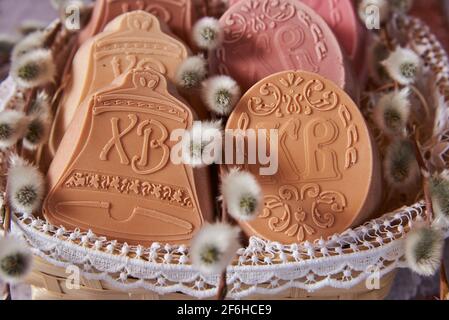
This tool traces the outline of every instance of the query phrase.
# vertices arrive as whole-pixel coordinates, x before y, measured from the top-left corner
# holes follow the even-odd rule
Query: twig
[[[446,272],[446,269],[443,261],[441,262],[440,275],[440,299],[442,300],[446,300],[449,294],[449,284]]]
[[[207,0],[202,0],[203,8],[204,9],[203,12],[205,16],[208,16],[209,14],[209,5]]]
[[[389,50],[390,51],[394,51],[394,47],[393,43],[389,34],[388,27],[386,24],[383,29],[382,27],[382,31],[381,31],[386,43],[387,47]]]
[[[4,227],[3,225],[4,233],[4,237],[8,236],[11,230],[11,211],[10,207],[8,203],[8,197],[7,192],[5,196],[4,208],[5,212],[4,217]],[[11,287],[9,283],[5,283],[5,300],[7,301],[12,299],[11,296]],[[8,186],[7,185],[6,190],[8,190]]]
[[[64,68],[60,83],[54,94],[53,98],[51,102],[51,109],[54,120],[53,121],[48,141],[48,148],[50,153],[53,158],[56,152],[57,147],[55,144],[55,135],[57,120],[59,118],[62,107],[60,106],[61,102],[61,94],[71,80],[71,76],[70,72],[72,67],[73,60],[78,48],[76,44],[77,37],[75,37],[69,42],[72,47],[70,52],[67,58],[67,62]]]
[[[217,300],[225,300],[226,297],[228,292],[227,279],[227,271],[226,269],[221,273],[218,289],[217,296]],[[222,199],[221,204],[221,215],[220,219],[222,223],[227,223],[229,222],[229,218],[227,212],[227,208],[224,199]],[[221,177],[228,173],[228,167],[224,165],[223,164],[220,168],[220,173]]]
[[[412,85],[409,86],[415,94],[419,99],[425,111],[426,115],[427,119],[428,118],[431,116],[430,113],[430,108],[425,98],[421,92],[416,86]]]
[[[423,157],[419,147],[416,130],[414,127],[411,132],[413,132],[412,141],[414,146],[416,159],[420,168],[421,173],[423,181],[423,189],[425,201],[426,205],[427,217],[429,224],[433,219],[433,208],[431,198],[429,182],[430,172],[428,167]]]
[[[51,31],[48,35],[44,42],[43,47],[50,47],[53,43],[55,41],[56,37],[58,34],[62,27],[62,23],[60,22],[58,22]]]
[[[7,197],[5,197],[5,201],[4,208],[5,212],[4,219],[4,225],[3,227],[5,236],[9,234],[11,230],[11,210],[7,202]]]
[[[23,111],[27,115],[30,109],[36,96],[37,90],[36,88],[31,88],[33,89],[29,89],[26,93],[26,99]],[[27,151],[19,142],[17,149],[19,154],[26,159],[31,160],[32,160],[28,153],[27,155]]]
[[[4,237],[7,237],[11,232],[11,222],[12,224],[11,210],[10,206],[8,202],[9,197],[8,192],[8,181],[6,184],[6,191],[4,205],[4,221],[3,223]],[[62,25],[60,21],[53,29],[47,37],[43,45],[45,47],[50,47],[53,42],[54,42],[57,35],[61,29]],[[23,112],[28,113],[30,109],[35,98],[37,92],[37,88],[31,88],[27,93],[26,103]],[[11,287],[9,283],[6,283],[5,288],[5,300],[12,300]],[[20,153],[24,153],[23,152],[18,144],[17,148]]]
[[[415,131],[413,139],[412,139],[415,147],[415,151],[418,164],[420,166],[423,180],[423,189],[426,207],[427,217],[429,224],[433,221],[433,217],[434,215],[432,201],[431,197],[429,179],[431,174],[421,153],[419,147],[417,140],[416,129]],[[446,274],[444,261],[442,259],[441,263],[440,274],[440,298],[444,300],[449,293],[449,286],[447,276]]]
[[[227,273],[226,268],[222,273],[220,277],[220,280],[218,288],[217,296],[217,300],[222,301],[224,301],[226,298],[228,292],[227,281]]]
[[[397,87],[397,82],[393,82],[386,84],[374,90],[373,92],[379,92],[384,91],[388,89],[395,88]]]
[[[227,295],[228,291],[227,284],[227,272],[226,268],[225,268],[220,277],[219,286],[218,284],[217,300],[221,301],[225,299]],[[221,215],[220,219],[222,223],[226,223],[228,221],[226,204],[224,200],[225,199],[222,199],[221,204]],[[221,166],[220,174],[221,174],[222,178],[227,170],[226,166]]]

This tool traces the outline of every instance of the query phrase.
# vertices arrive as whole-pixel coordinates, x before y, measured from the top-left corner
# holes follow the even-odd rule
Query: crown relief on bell
[[[97,0],[94,7],[91,20],[87,26],[80,34],[80,43],[83,43],[103,30],[107,24],[120,15],[136,11],[141,11],[155,15],[160,21],[168,26],[173,33],[184,41],[188,43],[190,39],[190,31],[195,22],[196,16],[193,1],[189,0],[179,0],[175,1],[169,0],[142,0],[138,1],[120,0],[113,1],[103,0]]]

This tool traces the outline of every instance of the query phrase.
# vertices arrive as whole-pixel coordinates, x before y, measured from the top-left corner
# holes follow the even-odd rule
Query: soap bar
[[[72,78],[70,86],[66,88],[64,97],[57,116],[50,142],[54,150],[56,150],[78,107],[85,98],[90,94],[109,84],[115,79],[128,70],[135,67],[153,68],[174,81],[178,66],[188,57],[189,51],[186,45],[164,32],[158,19],[153,15],[143,11],[134,11],[119,16],[108,24],[104,31],[88,41],[79,49],[73,61]]]
[[[324,19],[335,34],[341,45],[349,56],[351,61],[355,61],[358,57],[362,48],[362,31],[352,0],[296,0],[305,4],[311,8]],[[243,0],[230,0],[229,5],[231,6]]]
[[[80,107],[61,144],[48,173],[49,193],[43,204],[43,214],[50,223],[72,229],[91,230],[99,235],[131,244],[148,245],[155,241],[165,243],[187,243],[204,223],[212,218],[212,201],[210,192],[198,194],[198,186],[210,191],[209,181],[205,171],[195,171],[189,166],[177,165],[170,161],[170,151],[177,142],[169,140],[171,132],[176,129],[188,129],[195,119],[191,109],[181,101],[172,88],[168,86],[164,76],[151,69],[132,69],[109,86],[91,95]]]
[[[308,71],[320,74],[333,81],[346,90],[350,82],[348,78],[351,74],[346,70],[344,54],[335,36],[324,20],[310,8],[298,0],[265,0],[261,1],[243,0],[229,8],[219,21],[225,32],[223,45],[218,48],[211,56],[211,66],[215,72],[232,76],[239,83],[243,90],[246,90],[263,78],[273,73],[291,69]]]
[[[138,10],[142,10],[157,16],[160,20],[168,25],[173,33],[188,43],[191,40],[190,31],[196,20],[196,15],[194,5],[191,0],[96,0],[94,8],[90,22],[80,34],[79,39],[80,45],[94,36],[103,31],[106,25],[116,17],[124,13]]]
[[[243,96],[227,122],[227,129],[239,129],[245,131],[249,129],[276,129],[278,136],[276,146],[270,145],[271,152],[278,152],[278,171],[273,175],[261,175],[259,170],[267,165],[245,163],[244,167],[258,177],[264,196],[264,208],[254,221],[241,223],[242,227],[249,236],[255,235],[265,239],[286,244],[325,238],[359,224],[368,219],[379,203],[380,197],[381,178],[379,159],[368,128],[361,113],[351,98],[334,83],[316,74],[300,71],[287,71],[272,75],[260,81]],[[266,141],[258,141],[259,146]]]

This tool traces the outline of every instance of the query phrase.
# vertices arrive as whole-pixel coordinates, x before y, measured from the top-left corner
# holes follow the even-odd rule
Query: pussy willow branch
[[[217,300],[221,300],[219,301],[225,300],[226,297],[228,292],[227,281],[227,269],[225,268],[221,274],[220,277],[217,293]],[[220,219],[222,223],[228,223],[227,208],[224,199],[221,199],[221,215]],[[224,176],[227,172],[228,171],[226,166],[221,166],[220,171],[219,169],[221,177],[225,177]]]
[[[417,135],[415,129],[413,129],[412,139],[411,139],[414,145],[416,159],[418,163],[420,170],[423,182],[423,191],[425,200],[427,215],[427,219],[429,223],[433,220],[433,209],[430,191],[429,179],[431,174],[427,165],[423,157],[419,147]]]
[[[70,81],[71,77],[71,72],[72,64],[73,60],[78,48],[77,43],[78,37],[74,36],[69,43],[72,47],[68,57],[67,62],[64,68],[60,83],[56,90],[52,100],[51,101],[51,109],[52,115],[55,120],[58,119],[62,108],[60,104],[61,104],[61,95],[63,91],[67,86]],[[48,144],[48,148],[50,153],[54,158],[56,151],[56,147],[54,144],[55,139],[56,123],[57,121],[53,121],[50,131],[49,139]]]
[[[429,181],[431,173],[424,159],[420,150],[418,140],[417,131],[414,127],[411,135],[413,135],[412,139],[414,146],[417,161],[420,168],[423,181],[423,191],[425,200],[427,215],[427,219],[430,225],[432,221],[434,215],[431,197]],[[445,267],[443,259],[441,262],[440,277],[440,297],[442,300],[446,298],[449,292],[449,287]],[[430,111],[429,106],[426,100],[421,92],[414,86],[410,86],[410,87],[414,93],[419,99],[425,112],[427,117],[430,117]],[[382,28],[382,33],[386,42],[389,51],[393,51],[394,47],[393,43],[388,31],[388,27],[387,25]],[[397,89],[397,83],[395,88]]]
[[[446,270],[444,262],[441,262],[440,273],[440,299],[443,300],[449,299],[448,294],[449,296],[449,284],[446,272]]]
[[[391,37],[389,33],[388,26],[386,25],[381,29],[381,33],[383,36],[388,49],[390,50],[388,51],[394,51],[394,45],[392,41]]]
[[[409,86],[420,101],[423,107],[426,114],[427,118],[430,118],[431,114],[430,113],[430,108],[428,103],[424,96],[421,92],[417,87],[413,85],[409,85]]]
[[[11,231],[11,225],[12,221],[11,208],[8,202],[9,198],[8,189],[8,182],[7,182],[5,199],[4,204],[4,208],[5,212],[4,217],[4,224],[3,228],[5,237],[9,235]],[[61,29],[63,23],[59,22],[47,37],[44,43],[44,47],[48,47],[52,44]],[[37,88],[31,88],[27,93],[27,97],[23,112],[27,113],[31,107],[32,104],[37,92]],[[9,283],[6,283],[5,288],[5,300],[11,300],[11,287]],[[23,154],[23,150],[21,150],[20,146],[17,146],[18,151]]]
[[[434,218],[433,206],[431,196],[429,178],[430,180],[431,173],[423,157],[418,144],[418,139],[416,130],[414,130],[413,138],[412,140],[414,144],[415,151],[418,164],[421,170],[422,177],[423,181],[423,189],[424,195],[427,214],[427,220],[430,225]],[[442,259],[440,263],[440,299],[444,300],[449,292],[449,287],[444,260]]]
[[[203,8],[203,12],[205,16],[209,16],[209,4],[208,2],[210,1],[206,0],[202,0]]]
[[[23,110],[23,111],[27,115],[32,105],[36,97],[37,92],[37,88],[30,88],[26,93],[26,97],[25,104]],[[22,146],[21,142],[19,142],[17,148],[18,153],[23,157],[29,160],[32,160],[30,155],[26,149]]]
[[[4,226],[3,224],[4,237],[8,236],[11,230],[11,209],[8,203],[8,194],[7,191],[5,196],[4,203]],[[5,300],[11,300],[11,287],[9,283],[5,283]],[[6,190],[8,190],[8,186],[6,186]]]

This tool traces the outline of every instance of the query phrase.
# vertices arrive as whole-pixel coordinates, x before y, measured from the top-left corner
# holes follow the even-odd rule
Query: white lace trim
[[[313,243],[286,245],[266,241],[253,237],[248,247],[239,250],[234,265],[228,268],[228,281],[231,298],[240,299],[253,294],[275,294],[289,288],[298,288],[313,291],[326,287],[349,289],[364,281],[376,270],[382,276],[397,268],[406,266],[402,261],[403,253],[403,239],[407,231],[417,221],[421,221],[424,215],[423,202],[372,221],[360,227],[332,237],[328,241],[318,240]],[[203,276],[189,264],[189,249],[185,246],[173,246],[154,243],[151,247],[131,246],[95,236],[92,232],[68,231],[62,228],[57,228],[40,219],[27,216],[15,216],[14,229],[23,234],[33,248],[36,255],[57,266],[64,267],[71,265],[77,265],[87,279],[103,280],[117,289],[126,291],[138,288],[143,288],[161,295],[171,293],[180,292],[196,298],[206,298],[215,296],[219,276]]]

